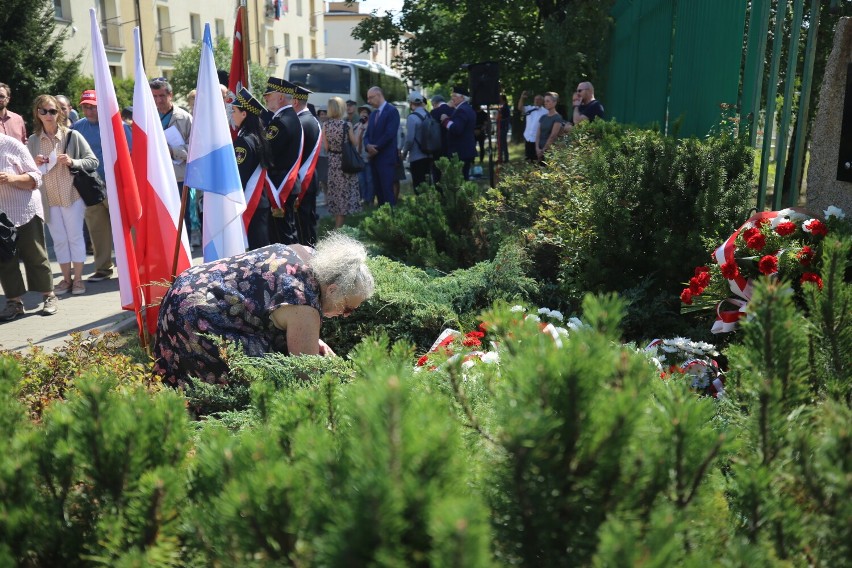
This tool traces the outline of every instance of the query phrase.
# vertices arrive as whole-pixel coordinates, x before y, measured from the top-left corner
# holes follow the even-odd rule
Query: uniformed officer
[[[318,183],[315,174],[321,146],[321,129],[318,121],[308,108],[308,99],[311,91],[297,84],[293,104],[302,126],[304,142],[298,182],[299,190],[297,213],[297,224],[300,244],[307,246],[314,246],[317,239],[316,231],[318,218],[316,211],[317,187]]]
[[[292,103],[295,92],[295,85],[283,79],[269,77],[266,86],[266,91],[263,96],[267,107],[273,115],[266,129],[266,136],[271,148],[271,162],[267,176],[270,186],[272,214],[269,226],[271,243],[295,244],[299,242],[295,216],[295,205],[297,194],[295,190],[303,148],[303,136],[301,124]]]
[[[266,109],[247,89],[241,88],[235,96],[233,107],[233,121],[238,131],[238,135],[233,144],[242,184],[246,195],[247,210],[243,215],[248,241],[248,250],[259,248],[270,244],[269,231],[270,204],[268,183],[266,177],[271,161],[270,147],[266,137],[266,132],[260,118]]]

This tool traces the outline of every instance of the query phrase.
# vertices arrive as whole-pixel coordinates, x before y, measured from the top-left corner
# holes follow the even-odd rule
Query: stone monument
[[[847,215],[852,215],[852,182],[837,178],[842,177],[852,180],[852,176],[848,176],[842,171],[847,161],[850,165],[848,173],[852,175],[852,144],[852,100],[852,81],[847,77],[848,69],[852,68],[852,18],[845,17],[838,21],[833,48],[827,61],[819,98],[819,106],[812,133],[806,195],[807,209],[815,214],[820,214],[831,204],[844,210]],[[848,156],[840,156],[842,144]],[[851,123],[844,128],[844,121]],[[846,111],[844,118],[844,106],[849,107]]]

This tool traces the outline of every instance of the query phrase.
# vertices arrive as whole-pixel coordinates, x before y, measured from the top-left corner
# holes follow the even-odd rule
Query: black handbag
[[[349,131],[349,123],[345,124],[342,146],[342,169],[344,173],[353,174],[362,172],[365,167],[365,162],[356,148],[352,145],[348,135]]]
[[[106,197],[106,189],[104,181],[99,175],[96,170],[90,172],[82,169],[71,168],[71,173],[73,177],[73,184],[84,202],[86,206],[96,205],[104,201]],[[66,154],[67,152],[68,144],[72,135],[70,130],[69,132],[65,147]]]
[[[8,218],[5,212],[0,211],[0,261],[5,262],[14,259],[17,253],[17,227]]]

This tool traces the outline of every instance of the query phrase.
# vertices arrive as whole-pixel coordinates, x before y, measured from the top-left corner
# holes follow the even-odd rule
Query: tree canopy
[[[197,79],[201,55],[201,42],[180,48],[174,59],[174,70],[170,82],[176,97],[185,97],[191,90],[196,88]],[[213,39],[214,60],[218,69],[229,70],[232,56],[232,38],[219,36]],[[256,87],[264,85],[267,78],[266,71],[260,66],[252,62],[249,69],[251,84]]]
[[[79,56],[68,57],[62,47],[68,30],[57,30],[53,3],[48,0],[4,0],[0,14],[0,35],[2,39],[3,55],[0,59],[0,81],[9,85],[12,91],[10,109],[22,115],[28,122],[31,118],[30,106],[35,97],[41,94],[65,94],[79,71]]]
[[[387,40],[396,45],[402,44],[404,54],[399,61],[407,77],[428,85],[467,81],[467,72],[461,65],[489,61],[500,62],[500,78],[504,92],[516,93],[526,89],[566,91],[581,80],[597,80],[611,26],[609,11],[614,0],[521,0],[497,3],[490,0],[406,0],[399,15],[386,12],[363,20],[351,34],[362,43],[362,49],[367,50],[377,41]]]

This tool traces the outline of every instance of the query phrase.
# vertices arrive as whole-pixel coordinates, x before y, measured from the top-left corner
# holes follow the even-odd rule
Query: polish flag
[[[232,59],[230,67],[228,88],[230,97],[234,100],[236,95],[242,87],[250,90],[248,74],[248,66],[246,60],[246,55],[243,42],[244,33],[243,20],[243,16],[245,9],[243,6],[238,6],[234,31]],[[232,127],[231,130],[233,139],[235,139],[238,133],[236,129]]]
[[[194,110],[196,120],[191,131],[185,181],[188,186],[204,191],[203,210],[202,244],[204,261],[208,262],[242,253],[246,250],[246,233],[241,218],[247,207],[229,129],[227,116],[218,81],[213,52],[209,22],[204,30],[197,84],[197,92]]]
[[[156,330],[159,304],[175,276],[191,266],[191,254],[185,226],[178,237],[181,202],[171,158],[158,112],[151,92],[142,61],[139,28],[134,29],[136,68],[133,107],[133,136],[134,148],[132,159],[143,212],[137,235],[139,273],[148,310],[147,325],[152,335]],[[177,249],[177,263],[175,273],[173,267]]]
[[[136,251],[131,230],[137,227],[142,215],[142,210],[132,163],[118,104],[95,11],[90,9],[91,32],[95,88],[97,95],[97,104],[106,184],[122,309],[135,311],[139,336],[143,339],[142,298]]]

